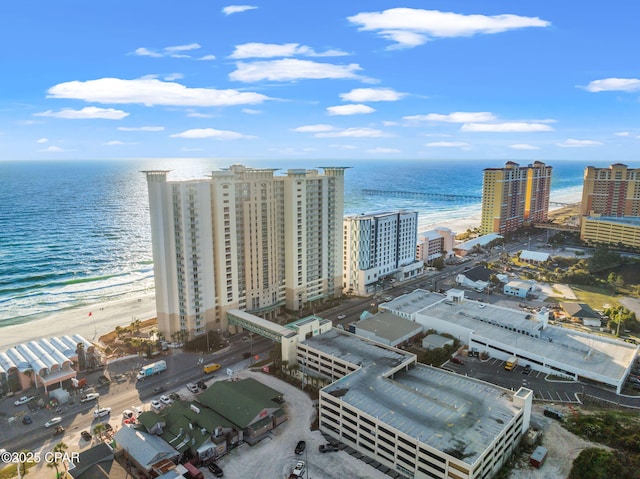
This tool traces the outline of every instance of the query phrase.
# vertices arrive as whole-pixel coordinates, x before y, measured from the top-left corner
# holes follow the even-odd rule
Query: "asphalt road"
[[[113,382],[107,386],[94,388],[101,394],[98,401],[79,403],[80,396],[73,396],[74,403],[69,405],[64,413],[57,413],[53,410],[41,409],[32,413],[26,405],[15,407],[13,401],[17,398],[6,398],[0,401],[0,412],[4,413],[0,420],[0,447],[9,451],[32,450],[50,451],[58,441],[67,441],[69,437],[78,438],[78,444],[69,444],[74,451],[88,444],[73,433],[90,430],[96,423],[109,421],[114,427],[120,424],[122,411],[133,406],[140,406],[161,395],[152,392],[155,387],[164,386],[166,390],[165,394],[181,389],[188,383],[226,374],[227,368],[240,369],[248,367],[251,359],[244,359],[244,353],[251,352],[264,358],[274,346],[273,342],[264,338],[255,339],[250,342],[245,342],[236,337],[226,349],[220,352],[206,355],[187,353],[176,350],[164,358],[167,363],[167,371],[142,381],[135,382],[135,373],[143,365],[152,361],[140,358],[129,359],[113,363],[108,366],[108,371],[112,376],[123,373],[131,373],[133,379],[123,383]],[[54,436],[53,428],[45,428],[43,423],[56,416],[62,416],[61,424],[66,430],[64,435]],[[216,374],[204,375],[199,363],[201,359],[205,362],[218,362],[222,367]],[[92,413],[98,407],[111,407],[112,411],[111,416],[95,420]],[[25,414],[31,416],[33,423],[28,425],[22,424],[21,419]],[[89,384],[95,384],[100,372],[89,375]],[[16,421],[9,423],[7,418],[17,413],[20,415]]]

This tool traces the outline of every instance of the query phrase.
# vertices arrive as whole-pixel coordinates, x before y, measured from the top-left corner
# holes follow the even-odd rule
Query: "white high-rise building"
[[[375,291],[376,285],[386,278],[404,280],[415,276],[423,268],[423,261],[416,261],[416,249],[418,213],[414,211],[401,211],[348,216],[344,217],[344,242],[343,287],[345,292],[364,295]]]
[[[167,338],[184,337],[192,338],[209,330],[228,331],[226,310],[234,308],[272,319],[283,309],[300,310],[307,303],[341,294],[342,252],[341,232],[344,197],[344,167],[326,167],[321,175],[317,170],[289,169],[286,175],[275,176],[276,169],[256,169],[234,164],[228,170],[214,171],[208,179],[167,181],[167,171],[145,171],[148,185],[152,235],[158,328]]]

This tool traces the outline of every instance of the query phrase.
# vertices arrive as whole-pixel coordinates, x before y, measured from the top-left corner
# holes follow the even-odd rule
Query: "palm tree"
[[[63,462],[60,456],[55,453],[64,453],[69,447],[63,442],[58,442],[54,447],[52,451],[54,454],[47,463],[47,467],[51,468],[55,468],[56,472],[56,477],[59,477],[60,473],[58,467]]]
[[[106,429],[106,427],[104,423],[99,423],[95,425],[93,429],[93,434],[97,436],[100,436]]]

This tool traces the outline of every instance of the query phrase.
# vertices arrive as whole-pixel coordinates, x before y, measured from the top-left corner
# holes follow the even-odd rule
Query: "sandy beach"
[[[21,343],[37,339],[79,333],[88,340],[94,341],[104,334],[113,330],[117,326],[126,326],[136,319],[145,320],[156,317],[155,297],[154,293],[148,293],[144,295],[79,307],[50,315],[41,319],[22,324],[0,327],[0,352]],[[477,213],[465,218],[441,221],[436,224],[420,225],[420,231],[440,226],[447,227],[457,233],[478,227],[480,223],[480,209]],[[559,203],[578,203],[581,199],[581,190],[564,195],[552,195],[551,201]],[[549,211],[560,209],[562,205],[553,205]]]
[[[151,292],[147,294],[124,299],[109,301],[88,306],[83,306],[50,315],[41,319],[22,324],[0,327],[0,351],[4,351],[18,344],[42,338],[75,334],[79,334],[89,341],[95,341],[102,335],[115,329],[116,326],[126,326],[137,319],[142,321],[156,317],[155,295]]]

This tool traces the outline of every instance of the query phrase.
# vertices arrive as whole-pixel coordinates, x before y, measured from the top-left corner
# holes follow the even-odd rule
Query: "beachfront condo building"
[[[546,221],[548,217],[552,167],[538,161],[525,167],[520,167],[516,162],[508,161],[503,168],[485,168],[483,174],[482,211],[481,222],[481,234],[497,233],[503,235],[514,231],[526,224]]]
[[[426,265],[439,257],[446,258],[453,256],[453,251],[455,243],[455,239],[456,233],[450,229],[445,227],[437,227],[437,228],[419,233],[416,254],[416,258],[421,261]]]
[[[636,217],[640,216],[640,168],[632,169],[623,164],[618,163],[602,168],[598,168],[591,166],[585,167],[582,199],[581,204],[581,216],[599,215],[611,217],[620,217],[627,216]]]
[[[375,291],[386,280],[405,280],[415,276],[423,269],[423,262],[416,259],[417,228],[418,216],[417,211],[399,211],[345,216],[343,221],[344,239],[343,287],[345,292],[352,294],[365,295]]]
[[[158,328],[168,338],[192,338],[211,330],[225,333],[229,328],[226,312],[232,308],[250,312],[258,316],[273,319],[284,309],[298,311],[311,303],[342,294],[342,223],[344,196],[344,167],[326,167],[321,175],[317,170],[291,169],[284,175],[276,175],[276,169],[256,168],[234,165],[225,170],[213,171],[207,179],[167,181],[168,171],[145,171],[148,185],[151,223]]]
[[[581,204],[581,240],[589,242],[607,244],[617,244],[640,248],[640,168],[633,169],[623,164],[618,163],[602,168],[598,168],[591,166],[585,168],[582,199]]]

